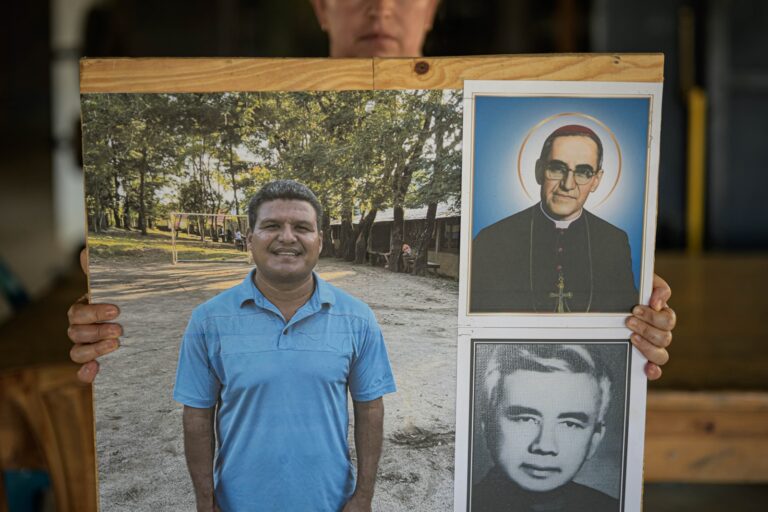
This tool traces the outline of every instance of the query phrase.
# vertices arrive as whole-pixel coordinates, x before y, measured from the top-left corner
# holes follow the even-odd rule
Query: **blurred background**
[[[645,505],[646,511],[763,510],[768,500],[768,245],[766,200],[768,148],[768,3],[758,0],[484,0],[443,0],[425,51],[428,56],[568,52],[663,52],[666,58],[662,131],[656,271],[670,283],[679,320],[670,362],[661,380],[650,384]],[[72,383],[75,367],[67,363],[66,310],[87,288],[76,258],[85,240],[83,178],[79,163],[79,123],[78,60],[82,57],[228,56],[327,56],[327,43],[307,0],[163,0],[31,0],[4,4],[0,21],[0,146],[0,471],[0,510],[87,510],[93,500],[92,455],[90,388]]]

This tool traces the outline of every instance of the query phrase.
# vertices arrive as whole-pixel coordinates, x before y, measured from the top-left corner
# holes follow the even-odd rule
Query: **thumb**
[[[83,248],[80,253],[80,263],[83,273],[87,274],[88,272],[88,253],[86,248]]]

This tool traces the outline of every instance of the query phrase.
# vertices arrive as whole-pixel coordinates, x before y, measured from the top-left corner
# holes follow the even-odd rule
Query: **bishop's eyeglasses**
[[[578,164],[575,169],[571,169],[564,162],[557,160],[552,160],[544,163],[544,175],[547,180],[560,181],[565,180],[570,172],[573,173],[576,184],[581,185],[586,185],[595,176],[596,172],[590,164]]]

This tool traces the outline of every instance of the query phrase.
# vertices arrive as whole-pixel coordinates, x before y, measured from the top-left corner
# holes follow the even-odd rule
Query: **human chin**
[[[269,276],[273,280],[284,282],[300,282],[307,278],[311,273],[312,269],[307,266],[305,261],[281,261],[280,262],[272,261],[264,269],[264,274]]]
[[[565,474],[562,468],[556,466],[523,463],[507,472],[508,476],[521,487],[527,490],[537,492],[544,492],[553,490],[559,488],[570,480],[570,475]]]
[[[356,46],[357,50],[356,52],[357,56],[384,57],[395,57],[402,56],[402,52],[400,49],[400,44],[398,40],[392,37],[380,36],[372,36],[359,39]]]
[[[545,208],[550,215],[558,219],[567,219],[575,215],[580,211],[582,206],[576,198],[555,194],[551,194],[546,199],[545,203]]]

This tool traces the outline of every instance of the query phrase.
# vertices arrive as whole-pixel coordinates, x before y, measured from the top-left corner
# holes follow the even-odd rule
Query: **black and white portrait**
[[[474,341],[472,362],[470,468],[468,510],[475,512],[520,511],[552,511],[617,512],[621,510],[625,453],[627,373],[629,352],[628,344],[620,342],[560,342]]]

